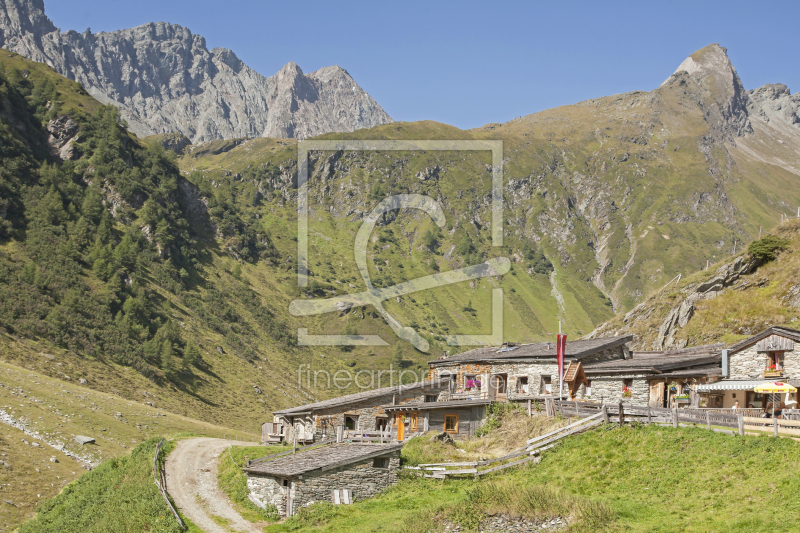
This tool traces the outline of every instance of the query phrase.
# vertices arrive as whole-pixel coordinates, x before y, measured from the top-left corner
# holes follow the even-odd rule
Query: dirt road
[[[227,533],[232,532],[261,533],[261,528],[243,519],[231,506],[227,497],[218,487],[217,478],[217,467],[218,457],[231,443],[225,439],[207,438],[193,438],[177,442],[176,448],[167,456],[166,467],[167,489],[181,512],[206,533]],[[258,443],[234,443],[244,445],[258,445]]]

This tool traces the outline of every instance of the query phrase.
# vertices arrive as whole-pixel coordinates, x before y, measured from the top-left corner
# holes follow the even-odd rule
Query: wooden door
[[[404,440],[404,429],[405,425],[401,416],[398,416],[397,419],[398,424],[397,433],[397,438],[398,442],[400,442]]]
[[[498,389],[497,391],[498,380],[498,376],[494,375],[489,376],[488,391],[488,399],[492,400],[496,400]]]
[[[649,405],[652,407],[660,408],[664,407],[664,402],[665,382],[659,382],[652,384],[651,382],[650,393],[650,400]]]

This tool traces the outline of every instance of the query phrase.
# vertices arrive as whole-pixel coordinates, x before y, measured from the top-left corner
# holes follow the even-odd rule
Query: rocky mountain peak
[[[713,129],[729,142],[735,144],[734,138],[742,135],[751,129],[747,117],[747,94],[738,75],[727,54],[727,49],[714,43],[695,52],[685,59],[670,77],[662,83],[663,87],[675,82],[685,73],[699,85],[716,105],[709,106],[707,113]],[[707,105],[706,98],[701,99]]]
[[[329,132],[345,132],[391,122],[391,118],[341,67],[326,67],[306,76],[296,63],[290,61],[274,76],[266,77],[251,69],[230,50],[222,48],[208,50],[205,39],[183,26],[161,22],[151,22],[134,28],[99,33],[68,31],[63,33],[45,16],[43,0],[0,0],[0,46],[52,67],[61,74],[80,83],[99,101],[117,106],[133,132],[141,136],[174,132],[183,134],[194,142],[222,139],[263,136],[303,138]]]
[[[3,37],[7,39],[30,34],[38,38],[57,29],[50,19],[45,15],[43,0],[8,0],[0,3],[0,27],[3,31]]]

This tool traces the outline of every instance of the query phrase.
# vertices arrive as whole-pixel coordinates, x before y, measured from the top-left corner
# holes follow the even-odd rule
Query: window
[[[523,394],[528,394],[529,392],[529,381],[527,376],[523,376],[518,378],[518,382],[519,392]]]
[[[633,379],[624,379],[623,382],[623,387],[626,388],[631,388],[633,384]]]
[[[378,431],[384,431],[387,429],[388,423],[388,418],[386,417],[376,417],[375,422],[375,429]]]
[[[492,380],[494,380],[494,384],[496,388],[496,392],[499,394],[506,394],[507,390],[506,391],[507,383],[507,374],[499,374],[491,377]]]
[[[784,367],[783,368],[784,358],[784,352],[768,352],[767,367],[766,371],[782,371]]]
[[[282,482],[283,487],[288,487],[289,485],[289,484],[288,480],[284,479]]]
[[[464,387],[466,391],[479,390],[481,387],[481,383],[480,378],[476,375],[467,374],[464,378]]]
[[[417,423],[418,413],[413,411],[410,415],[409,430],[413,432],[413,431],[417,431]]]
[[[548,394],[552,394],[552,378],[549,376],[541,376],[541,386],[540,393]]]
[[[438,399],[438,395],[425,395],[425,402],[428,403],[436,402]]]
[[[452,433],[458,433],[458,415],[445,415],[445,432]]]
[[[374,458],[373,461],[373,467],[376,468],[386,469],[389,468],[389,458],[384,458],[378,457],[380,458]]]
[[[358,416],[345,416],[345,429],[350,430],[357,430],[358,428]]]

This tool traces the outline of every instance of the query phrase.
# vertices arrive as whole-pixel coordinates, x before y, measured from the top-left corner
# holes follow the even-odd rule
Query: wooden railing
[[[185,530],[186,527],[180,516],[169,499],[166,487],[166,482],[164,470],[160,466],[158,461],[160,452],[165,440],[163,438],[157,445],[154,457],[153,472],[154,481],[168,507],[180,525],[181,529]]]
[[[345,441],[354,442],[359,442],[366,443],[364,442],[379,443],[391,443],[391,431],[388,427],[386,431],[369,431],[349,430],[345,430],[343,438]]]
[[[525,445],[501,457],[487,460],[456,463],[434,463],[403,467],[420,476],[432,478],[443,479],[448,476],[472,475],[476,480],[481,476],[518,466],[532,461],[539,462],[541,452],[553,447],[562,439],[587,430],[603,423],[603,414],[599,413],[593,416],[583,419],[536,438],[528,440]]]
[[[692,425],[723,433],[744,435],[746,430],[755,431],[772,431],[775,436],[781,435],[794,436],[800,434],[800,409],[784,410],[782,419],[764,418],[757,416],[746,416],[753,410],[759,415],[763,412],[759,409],[716,410],[712,409],[678,408],[673,409],[626,405],[621,403],[615,404],[599,404],[583,402],[551,400],[548,409],[549,416],[555,416],[584,418],[596,416],[597,412],[606,413],[604,420],[621,424],[632,422],[666,424],[675,427]],[[720,428],[731,428],[731,430],[719,429]]]

